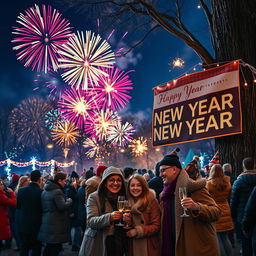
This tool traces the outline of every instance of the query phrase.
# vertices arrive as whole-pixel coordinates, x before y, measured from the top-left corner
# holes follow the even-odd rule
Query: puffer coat
[[[211,180],[207,181],[207,182],[206,186],[209,192],[221,210],[221,215],[219,219],[215,224],[216,230],[218,232],[225,232],[231,230],[233,230],[233,223],[231,215],[231,209],[230,211],[229,201],[231,197],[231,186],[230,181],[229,183],[230,178],[226,176],[225,178],[228,182],[227,187],[223,190],[217,190],[213,182],[215,181]]]
[[[70,232],[68,215],[67,208],[71,206],[72,201],[66,201],[64,193],[62,187],[58,184],[51,180],[48,180],[42,193],[41,200],[42,198],[42,207],[43,213],[42,222],[39,233],[38,238],[42,242],[54,244],[59,243],[64,243],[70,241]]]

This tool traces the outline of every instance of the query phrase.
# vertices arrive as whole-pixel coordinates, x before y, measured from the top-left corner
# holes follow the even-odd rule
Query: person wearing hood
[[[249,197],[253,189],[256,185],[256,172],[254,169],[254,159],[250,157],[244,159],[242,163],[243,167],[243,171],[237,178],[234,182],[232,188],[232,194],[230,206],[231,208],[231,214],[235,223],[235,228],[237,235],[242,241],[242,255],[244,256],[253,255],[252,248],[252,244],[251,237],[247,237],[243,234],[242,229],[242,224],[245,208]]]
[[[162,223],[162,237],[161,256],[194,256],[198,255],[213,256],[219,256],[220,254],[214,222],[217,221],[220,216],[221,211],[205,187],[206,183],[206,180],[202,179],[194,181],[195,180],[190,179],[186,171],[181,166],[177,153],[179,150],[178,148],[169,155],[166,155],[160,162],[160,175],[163,179],[164,187],[161,197],[161,205],[163,214]]]
[[[89,239],[94,236],[94,245],[83,255],[98,256],[104,256],[108,255],[123,256],[127,251],[127,237],[124,228],[116,225],[117,222],[123,218],[123,214],[117,210],[117,206],[118,196],[125,196],[125,184],[122,170],[120,168],[112,167],[108,167],[103,173],[102,180],[96,192],[90,194],[87,203],[87,229],[85,232],[83,242],[86,244]],[[81,251],[78,255],[82,255]],[[83,247],[83,243],[81,247]]]
[[[160,256],[160,247],[159,238],[161,223],[161,217],[160,208],[154,192],[153,190],[149,189],[148,185],[144,177],[138,174],[135,174],[129,179],[127,193],[129,205],[131,206],[131,214],[124,214],[124,221],[130,224],[131,229],[127,232],[127,236],[131,238],[132,245],[129,248],[129,256]]]
[[[69,208],[72,202],[72,198],[65,199],[64,188],[66,181],[66,174],[62,172],[59,172],[54,175],[54,180],[47,180],[44,190],[41,195],[42,203],[43,216],[42,217],[42,222],[38,236],[38,239],[43,242],[46,243],[46,247],[44,249],[43,256],[58,256],[62,248],[62,243],[70,242],[70,233],[68,215],[67,209]]]

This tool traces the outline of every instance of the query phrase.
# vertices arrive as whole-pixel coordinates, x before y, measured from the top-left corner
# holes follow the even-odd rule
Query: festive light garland
[[[9,165],[9,166],[13,165],[19,168],[26,167],[33,165],[33,166],[46,167],[51,166],[53,162],[53,166],[55,164],[60,167],[64,168],[72,166],[76,162],[72,161],[67,163],[61,163],[54,160],[52,160],[45,162],[38,161],[34,159],[30,160],[32,161],[24,162],[20,162],[14,161],[10,159],[8,159],[0,161],[0,166]]]

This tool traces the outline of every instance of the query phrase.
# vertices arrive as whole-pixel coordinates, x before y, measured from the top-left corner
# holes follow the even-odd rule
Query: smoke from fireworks
[[[35,5],[35,7],[32,7],[26,10],[25,14],[19,14],[17,21],[21,26],[19,27],[13,27],[13,34],[17,36],[11,42],[17,44],[13,49],[18,51],[17,55],[19,60],[24,63],[25,67],[31,66],[33,70],[48,72],[51,68],[56,71],[58,67],[58,63],[57,61],[59,56],[57,52],[68,40],[72,32],[68,21],[62,18],[62,14],[61,14],[50,6],[42,5],[42,10],[40,10],[39,6]]]
[[[86,31],[86,39],[85,41],[83,32],[79,33],[79,30],[74,36],[70,38],[68,44],[63,46],[63,49],[58,52],[65,58],[59,58],[60,67],[68,70],[62,74],[63,79],[71,85],[76,87],[76,89],[80,88],[84,90],[88,90],[88,83],[92,86],[98,86],[98,79],[99,75],[107,76],[107,74],[98,67],[108,67],[115,63],[114,54],[110,48],[110,46],[104,39],[103,42],[99,35],[95,36],[91,31]]]
[[[79,131],[75,125],[74,123],[67,121],[68,122],[59,123],[55,126],[53,128],[51,131],[52,140],[57,142],[56,143],[59,145],[66,147],[70,146],[76,143],[79,136]]]
[[[9,118],[9,123],[10,129],[12,134],[16,136],[18,141],[23,143],[25,145],[31,145],[29,146],[38,145],[42,145],[47,141],[48,137],[48,131],[45,125],[45,116],[53,107],[47,102],[39,98],[30,98],[25,100],[24,100],[14,109],[12,111]]]
[[[93,114],[93,110],[97,109],[97,103],[94,99],[91,94],[85,91],[79,90],[75,90],[75,88],[73,88],[69,90],[66,90],[64,94],[63,93],[62,98],[58,103],[59,110],[61,111],[63,116],[69,120],[75,123],[79,128],[83,129],[84,127],[84,123],[86,119],[90,119]]]
[[[133,139],[132,136],[134,134],[135,130],[132,126],[132,125],[127,122],[123,125],[121,122],[117,122],[116,125],[110,127],[108,131],[108,139],[106,139],[112,143],[112,144],[117,145],[122,147],[126,145]]]
[[[128,73],[133,72],[131,71],[127,72],[121,71],[121,70],[117,68],[111,67],[112,68],[108,68],[100,69],[109,75],[107,76],[100,75],[99,80],[99,87],[95,87],[94,90],[96,91],[97,95],[96,97],[97,101],[101,102],[104,109],[109,109],[107,108],[114,110],[123,108],[128,101],[132,97],[128,95],[129,91],[130,90],[134,88],[130,85],[132,85],[132,81],[129,78]]]

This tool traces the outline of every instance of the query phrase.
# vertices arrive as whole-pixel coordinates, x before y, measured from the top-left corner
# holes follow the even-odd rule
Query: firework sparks
[[[73,88],[69,90],[66,90],[64,94],[63,93],[62,98],[58,103],[59,110],[62,112],[64,117],[73,122],[80,128],[83,129],[84,127],[84,123],[86,119],[90,119],[93,114],[93,110],[97,109],[97,103],[94,99],[90,93],[80,90],[76,90]]]
[[[107,109],[109,108],[113,110],[120,109],[124,107],[131,97],[132,96],[128,96],[129,90],[133,89],[132,85],[132,81],[129,78],[128,73],[132,72],[133,71],[125,72],[120,70],[120,69],[112,67],[113,68],[102,69],[100,69],[109,75],[105,76],[101,75],[99,81],[99,87],[95,87],[94,90],[96,91],[97,95],[96,97],[97,101],[102,103],[102,107],[103,109]]]
[[[99,139],[99,140],[103,140],[107,138],[108,134],[110,128],[120,121],[120,118],[117,113],[110,110],[102,110],[98,111],[95,111],[95,113],[92,117],[92,119],[87,122],[85,130],[86,130],[86,133],[91,135]]]
[[[24,63],[25,67],[31,66],[32,70],[43,71],[46,73],[52,68],[56,71],[58,67],[58,63],[57,61],[59,56],[57,52],[68,40],[72,34],[71,27],[69,27],[69,22],[65,19],[63,19],[61,14],[50,6],[42,5],[42,12],[39,7],[36,5],[26,10],[25,14],[19,14],[17,21],[22,27],[13,27],[13,34],[18,35],[12,41],[12,43],[18,44],[12,49],[20,51],[17,54],[19,60]]]
[[[68,122],[58,123],[51,131],[52,140],[55,141],[58,145],[62,145],[65,147],[71,146],[72,145],[76,143],[79,136],[79,131],[75,125],[74,123],[67,121]]]
[[[180,58],[175,58],[177,59],[174,59],[172,63],[173,67],[183,68],[181,67],[183,67],[185,62]]]
[[[52,128],[57,125],[57,124],[65,121],[65,118],[62,117],[61,114],[58,109],[53,109],[51,110],[45,114],[44,118],[45,120],[45,126],[50,129],[54,129]]]
[[[85,41],[83,32],[75,34],[74,36],[70,38],[68,44],[63,46],[63,49],[59,53],[65,58],[60,58],[59,61],[61,64],[59,66],[68,70],[62,74],[63,79],[71,85],[76,87],[76,89],[81,88],[84,90],[88,90],[88,83],[93,86],[95,85],[98,86],[98,79],[99,75],[107,76],[107,74],[98,67],[108,67],[115,63],[114,54],[110,48],[109,43],[104,40],[102,41],[99,35],[95,36],[91,31],[86,31],[86,39]]]
[[[143,155],[148,149],[147,144],[147,139],[142,137],[137,138],[139,139],[134,139],[129,146],[132,150],[132,152],[136,157],[139,156]]]
[[[98,141],[94,137],[92,138],[87,138],[84,142],[83,147],[89,150],[85,153],[87,157],[91,158],[96,157],[99,155],[100,151],[100,145]]]
[[[17,137],[17,140],[25,145],[31,145],[29,146],[38,145],[42,145],[47,141],[48,137],[48,131],[45,125],[45,114],[49,112],[53,108],[50,104],[42,99],[38,98],[31,98],[24,100],[14,109],[12,111],[9,118],[9,124],[11,133]]]
[[[134,134],[135,130],[131,124],[127,122],[126,122],[123,126],[121,122],[117,122],[115,126],[110,127],[108,133],[108,137],[107,141],[110,141],[111,143],[112,144],[121,146],[121,147],[126,145],[133,139],[132,136]]]
[[[36,75],[36,79],[34,79],[35,86],[34,90],[38,90],[44,88],[50,89],[49,90],[49,92],[46,92],[54,99],[60,99],[65,90],[69,89],[71,87],[66,83],[64,82],[61,76],[61,72],[59,68],[57,72],[50,71],[47,73],[40,73]]]

